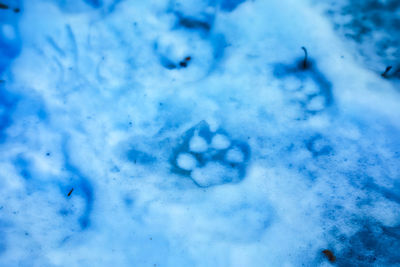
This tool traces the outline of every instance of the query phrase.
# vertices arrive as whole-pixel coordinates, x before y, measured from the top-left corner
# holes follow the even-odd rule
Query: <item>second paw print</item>
[[[180,143],[173,153],[171,160],[172,169],[174,172],[191,178],[195,184],[201,187],[207,187],[229,183],[237,183],[244,179],[248,162],[250,157],[250,148],[247,143],[236,140],[232,140],[227,133],[222,129],[212,132],[207,122],[203,121],[188,130],[183,136]]]

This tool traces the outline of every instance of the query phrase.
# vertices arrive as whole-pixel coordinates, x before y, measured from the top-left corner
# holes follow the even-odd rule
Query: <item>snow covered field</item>
[[[286,0],[0,0],[0,266],[130,266],[283,267],[296,266],[400,266],[400,2],[377,0],[356,1]]]

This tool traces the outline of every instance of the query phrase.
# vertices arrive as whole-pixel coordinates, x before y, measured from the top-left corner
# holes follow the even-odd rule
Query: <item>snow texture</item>
[[[130,266],[147,267],[214,266],[218,267],[313,266],[400,266],[400,2],[396,0],[337,1],[301,0],[0,0],[0,266]]]

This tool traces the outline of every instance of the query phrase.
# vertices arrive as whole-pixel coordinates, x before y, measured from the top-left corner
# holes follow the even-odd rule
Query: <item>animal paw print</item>
[[[230,139],[227,133],[222,129],[212,132],[207,122],[203,121],[198,124],[187,131],[182,138],[181,142],[175,151],[172,157],[171,162],[174,172],[189,177],[200,187],[207,187],[229,183],[235,183],[239,182],[245,177],[247,164],[250,157],[250,148],[247,143]]]
[[[308,59],[307,51],[304,47],[305,54],[305,59],[299,61],[295,64],[276,64],[274,71],[274,76],[282,81],[284,90],[288,93],[289,98],[293,102],[297,103],[304,111],[305,115],[311,116],[322,112],[332,105],[333,101],[332,88],[331,84],[319,69],[314,62]]]

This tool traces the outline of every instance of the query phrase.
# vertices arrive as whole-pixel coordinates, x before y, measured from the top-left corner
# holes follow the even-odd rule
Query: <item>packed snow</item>
[[[400,2],[395,0],[337,1],[301,0],[0,0],[0,266],[171,266],[261,267],[270,266],[400,266],[400,24]]]

